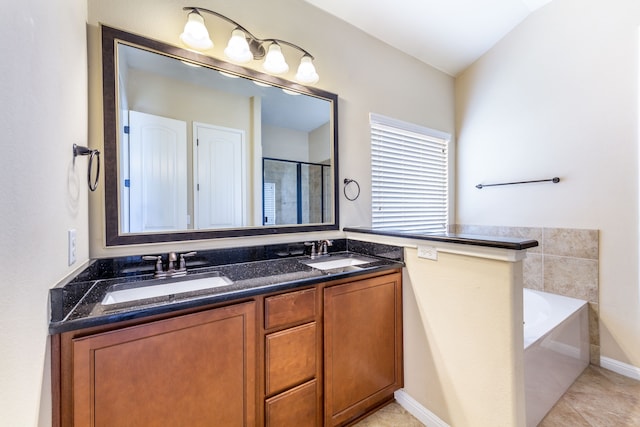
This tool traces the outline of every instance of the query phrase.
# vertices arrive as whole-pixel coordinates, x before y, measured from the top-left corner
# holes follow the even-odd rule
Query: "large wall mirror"
[[[298,84],[137,35],[102,26],[103,74],[106,242],[107,246],[338,229],[337,155],[337,95]]]

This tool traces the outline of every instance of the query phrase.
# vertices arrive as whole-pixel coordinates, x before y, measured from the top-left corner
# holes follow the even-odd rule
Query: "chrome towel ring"
[[[74,163],[76,157],[80,155],[83,156],[89,156],[89,160],[87,176],[88,187],[93,193],[97,188],[100,171],[100,154],[99,150],[90,149],[86,147],[73,144],[73,149]],[[95,179],[93,183],[91,178],[94,158],[97,158],[97,165]]]
[[[343,192],[345,196],[346,199],[350,201],[354,201],[359,197],[360,193],[360,187],[357,181],[353,180],[354,179],[345,178],[344,181],[344,185]],[[354,183],[356,185],[357,189],[356,195],[353,197],[349,197],[347,194],[347,188],[350,183]]]

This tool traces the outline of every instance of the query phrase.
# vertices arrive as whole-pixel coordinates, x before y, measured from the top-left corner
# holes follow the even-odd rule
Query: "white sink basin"
[[[213,276],[198,279],[188,280],[136,287],[126,289],[114,290],[107,293],[102,301],[101,305],[109,305],[175,294],[190,292],[231,285],[232,281],[223,276]]]
[[[328,270],[361,265],[363,264],[367,264],[378,261],[377,259],[363,256],[332,256],[326,259],[305,261],[303,263],[311,267],[322,270]]]

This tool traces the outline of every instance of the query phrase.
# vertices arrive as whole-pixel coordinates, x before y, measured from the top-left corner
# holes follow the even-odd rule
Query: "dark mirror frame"
[[[105,238],[107,246],[129,245],[177,241],[188,241],[220,238],[334,230],[339,229],[338,143],[338,95],[319,89],[305,86],[277,77],[273,76],[151,39],[102,25],[103,117],[104,134],[105,206]],[[116,56],[117,50],[115,45],[119,42],[132,45],[170,57],[191,61],[210,68],[221,70],[266,83],[330,101],[332,105],[333,139],[333,157],[332,162],[334,182],[333,189],[334,217],[332,223],[312,225],[295,225],[251,227],[231,229],[218,229],[164,233],[120,234],[119,221],[118,188],[118,129]]]

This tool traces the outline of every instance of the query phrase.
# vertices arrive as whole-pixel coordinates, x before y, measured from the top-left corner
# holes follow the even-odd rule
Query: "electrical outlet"
[[[76,261],[76,252],[77,248],[76,243],[76,231],[75,229],[71,229],[69,230],[68,231],[68,264],[69,266],[73,265]]]
[[[421,258],[433,260],[437,260],[437,248],[432,246],[418,246],[418,257]]]

